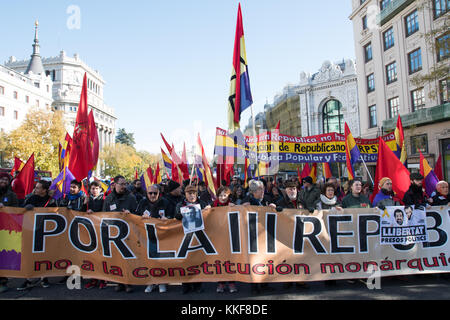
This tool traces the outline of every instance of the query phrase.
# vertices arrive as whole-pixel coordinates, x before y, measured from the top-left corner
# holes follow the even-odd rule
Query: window
[[[365,46],[364,47],[365,57],[365,61],[366,63],[371,60],[372,60],[373,56],[372,55],[372,48],[371,43],[369,43]]]
[[[383,33],[384,45],[384,49],[385,51],[390,48],[394,46],[394,39],[393,26]]]
[[[5,108],[1,106],[0,107],[0,116],[3,116],[1,117],[5,116]]]
[[[28,103],[29,103],[29,99],[30,101],[29,96],[25,96],[25,102]]]
[[[417,155],[419,154],[419,150],[422,154],[426,154],[428,153],[428,149],[427,136],[425,133],[424,135],[412,136],[411,139],[411,152],[413,155]]]
[[[420,48],[408,54],[409,74],[411,74],[416,72],[422,69],[421,50]]]
[[[13,98],[17,100],[18,98],[18,93],[19,92],[15,91],[13,93]]]
[[[386,80],[387,84],[397,81],[397,73],[396,62],[394,62],[386,66]]]
[[[368,76],[367,77],[367,91],[369,92],[373,92],[375,89],[375,83],[374,74],[373,73]]]
[[[377,126],[377,116],[376,105],[374,105],[369,107],[369,128],[373,128]]]
[[[388,100],[389,114],[389,118],[392,118],[390,119],[397,117],[399,113],[399,97],[396,97]]]
[[[4,88],[5,87],[0,86],[0,94],[3,95],[4,95],[4,91],[5,93]]]
[[[323,109],[323,132],[328,133],[335,132],[343,134],[344,132],[344,119],[343,114],[341,110],[342,109],[342,105],[339,101],[335,100],[329,100],[325,105]]]
[[[36,100],[36,106],[39,107],[40,105],[39,100]]]
[[[18,111],[15,110],[14,113],[14,120],[18,120]]]
[[[361,5],[367,0],[360,0],[360,5]]]
[[[381,0],[380,3],[380,10],[383,10],[390,4],[391,0]]]
[[[424,88],[420,88],[412,91],[411,92],[412,110],[413,112],[423,108],[425,105],[425,97]]]
[[[406,34],[407,37],[411,35],[419,30],[418,16],[418,12],[417,9],[416,9],[405,18],[405,22]]]
[[[448,0],[434,0],[433,10],[434,12],[434,17],[435,19],[438,18],[448,12],[450,7],[450,1]]]
[[[47,92],[49,92],[49,85],[47,85],[46,88]]]
[[[440,103],[443,104],[449,102],[449,79],[444,79],[439,81],[439,85]]]
[[[367,23],[367,16],[365,16],[367,15],[363,16],[362,21],[363,30],[366,30],[368,26]]]
[[[445,59],[449,58],[450,54],[449,42],[450,40],[450,33],[448,33],[436,39],[436,43],[437,59],[439,61],[445,60]]]

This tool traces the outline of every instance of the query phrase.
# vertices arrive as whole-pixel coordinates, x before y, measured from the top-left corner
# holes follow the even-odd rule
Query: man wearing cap
[[[392,180],[388,177],[383,177],[379,182],[379,191],[375,197],[372,203],[373,207],[377,207],[383,210],[388,206],[399,206],[400,204],[399,202],[394,199],[395,194],[392,189]]]
[[[182,188],[180,184],[172,180],[171,179],[166,187],[166,191],[167,193],[164,197],[168,202],[166,213],[167,217],[174,217],[176,213],[176,208],[177,204],[183,200],[182,192]]]
[[[188,185],[185,189],[185,197],[182,201],[177,204],[175,212],[175,219],[182,221],[183,219],[183,215],[181,212],[181,208],[191,205],[199,204],[202,210],[211,208],[211,206],[207,204],[198,198],[198,191],[196,186],[192,185]],[[200,283],[182,283],[182,294],[186,294],[191,291],[199,293],[203,292],[201,281]]]
[[[427,198],[423,190],[422,186],[424,177],[419,173],[415,172],[410,175],[411,184],[408,190],[405,194],[402,202],[406,205],[414,206],[415,209],[424,209],[427,205]]]
[[[299,194],[299,200],[301,204],[302,207],[310,211],[311,212],[313,212],[316,207],[317,204],[320,200],[320,196],[321,192],[313,182],[313,181],[312,177],[308,176],[302,179],[303,187],[300,191]]]
[[[276,204],[277,208],[277,211],[281,212],[284,208],[295,209],[301,209],[303,208],[301,204],[298,200],[298,196],[297,183],[292,181],[287,181],[285,185],[285,191],[283,194],[282,192],[283,196]]]

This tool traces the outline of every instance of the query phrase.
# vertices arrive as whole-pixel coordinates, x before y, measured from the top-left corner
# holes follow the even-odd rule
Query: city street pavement
[[[308,282],[308,288],[298,288],[294,285],[290,288],[286,289],[282,283],[274,283],[269,285],[269,289],[258,295],[252,295],[249,284],[243,283],[237,283],[239,293],[216,293],[216,283],[203,283],[203,293],[195,293],[181,294],[181,285],[170,285],[167,292],[161,294],[157,291],[150,293],[144,293],[145,286],[134,286],[133,293],[115,292],[113,284],[109,284],[107,288],[102,290],[96,288],[88,290],[84,289],[85,280],[83,280],[81,290],[69,290],[65,284],[56,284],[63,278],[49,278],[50,288],[44,288],[37,286],[29,290],[20,292],[15,289],[23,283],[23,279],[10,279],[8,285],[10,290],[0,294],[0,300],[151,300],[155,301],[170,300],[218,300],[230,300],[243,301],[262,300],[270,302],[276,300],[314,300],[450,300],[450,280],[444,278],[440,275],[435,274],[431,275],[424,275],[408,276],[406,280],[401,280],[397,278],[381,278],[380,289],[369,290],[365,284],[358,281],[352,284],[345,280],[339,280],[336,285],[327,285],[323,282]]]

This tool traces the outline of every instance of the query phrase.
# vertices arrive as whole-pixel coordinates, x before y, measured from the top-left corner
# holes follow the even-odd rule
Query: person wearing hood
[[[177,204],[183,200],[182,192],[182,188],[180,184],[179,183],[172,180],[170,180],[167,185],[166,190],[167,194],[163,197],[168,201],[168,206],[166,214],[167,217],[171,217],[171,218],[175,217]]]
[[[56,203],[57,207],[65,207],[68,209],[78,211],[83,211],[83,207],[85,202],[86,196],[82,190],[81,189],[82,183],[76,180],[72,180],[70,186],[70,192],[63,197],[57,200]]]
[[[120,175],[114,178],[114,188],[112,192],[108,195],[104,201],[103,208],[102,212],[121,212],[125,214],[134,214],[136,210],[137,206],[136,199],[134,195],[127,189],[126,179]],[[131,285],[118,284],[115,290],[118,292],[125,290],[127,293],[131,293],[133,289]]]
[[[181,212],[181,208],[186,206],[199,204],[201,209],[201,210],[210,208],[212,207],[198,198],[198,191],[197,187],[192,185],[188,185],[185,189],[185,197],[182,201],[177,204],[175,211],[175,219],[182,221],[183,219],[183,215]],[[200,283],[182,283],[182,293],[185,294],[189,293],[191,291],[199,293],[203,292],[201,281]]]
[[[379,182],[379,191],[375,197],[372,203],[373,207],[377,207],[383,210],[387,207],[390,206],[398,206],[401,204],[393,197],[395,197],[395,193],[393,192],[392,185],[392,180],[388,177],[383,177]]]

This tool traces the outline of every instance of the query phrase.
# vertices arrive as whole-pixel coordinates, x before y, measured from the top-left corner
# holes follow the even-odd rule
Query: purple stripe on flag
[[[426,194],[430,197],[433,192],[435,191],[436,187],[436,186],[439,181],[434,171],[432,169],[429,173],[424,179]]]
[[[4,250],[0,252],[0,270],[5,270],[20,271],[21,267],[21,253],[17,253],[16,251],[8,251]]]

